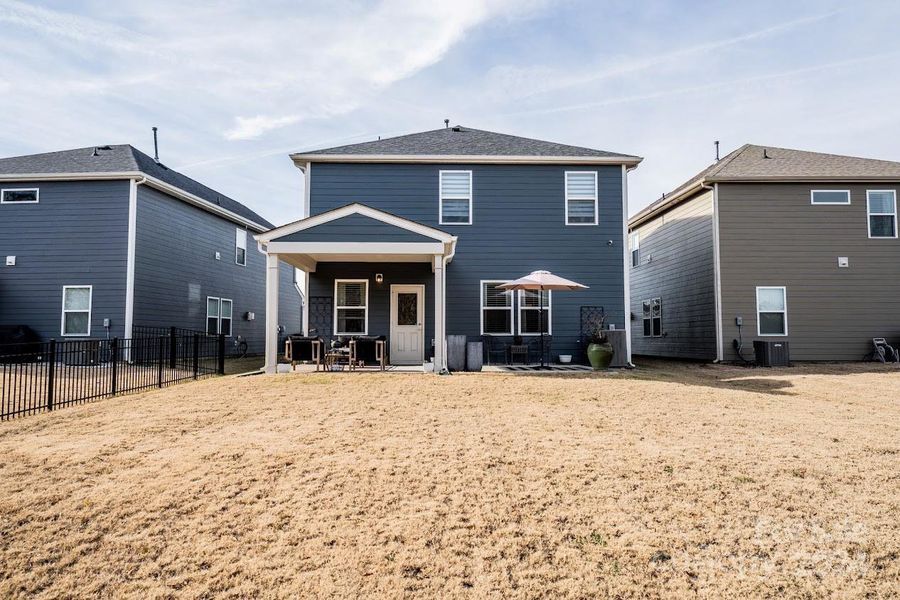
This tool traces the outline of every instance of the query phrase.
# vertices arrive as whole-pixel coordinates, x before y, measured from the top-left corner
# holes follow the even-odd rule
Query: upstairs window
[[[368,330],[368,280],[335,280],[335,317],[334,329],[335,335],[366,335]]]
[[[758,336],[787,336],[786,289],[787,288],[779,286],[774,287],[757,287],[756,291],[757,299],[757,314]]]
[[[636,267],[640,265],[640,236],[638,232],[633,232],[630,237],[631,255],[631,266]]]
[[[506,281],[481,281],[481,335],[513,335],[513,297],[511,292],[497,287]]]
[[[597,173],[592,171],[565,172],[565,185],[566,201],[565,212],[567,225],[596,225],[598,221],[598,206]]]
[[[62,318],[61,335],[66,336],[77,336],[86,337],[90,335],[90,329],[92,298],[92,286],[63,286]]]
[[[519,290],[519,335],[536,335],[541,333],[552,334],[552,303],[550,290],[539,291],[535,290]],[[543,306],[543,322],[541,322],[541,302]],[[543,297],[539,297],[539,292]]]
[[[36,188],[20,188],[18,189],[6,189],[0,190],[0,204],[16,204],[39,203],[39,190]]]
[[[849,190],[811,190],[811,204],[818,205],[848,205],[851,203]]]
[[[440,197],[439,218],[439,224],[448,224],[465,225],[472,224],[472,171],[449,171],[441,170],[440,174],[439,193]]]
[[[869,235],[870,238],[897,238],[896,194],[894,190],[867,190],[867,204]]]
[[[237,265],[246,266],[247,252],[247,230],[242,228],[236,228],[236,238],[235,261]]]

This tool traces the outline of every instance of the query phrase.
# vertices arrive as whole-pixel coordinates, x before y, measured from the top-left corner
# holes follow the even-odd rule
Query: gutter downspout
[[[722,317],[721,283],[719,209],[718,184],[709,185],[704,181],[700,181],[700,188],[712,191],[713,197],[713,242],[714,264],[714,290],[715,312],[716,352],[715,364],[723,362],[724,358],[724,335]]]
[[[440,341],[443,345],[442,362],[439,373],[449,373],[447,365],[447,348],[446,339],[447,335],[446,324],[446,293],[447,289],[446,278],[448,265],[455,255],[456,249],[456,238],[451,243],[451,249],[449,254],[443,257],[442,281],[442,286],[444,297],[442,313],[441,317],[443,325],[442,329],[444,334],[444,339]]]
[[[134,312],[135,278],[137,212],[137,187],[147,182],[147,177],[129,179],[129,194],[126,267],[126,283],[124,329],[124,338],[129,339],[133,338]],[[125,360],[130,360],[129,351],[126,350]]]
[[[628,246],[629,239],[628,196],[627,175],[629,171],[637,168],[637,165],[629,166],[622,164],[622,194],[623,216],[623,236],[622,241],[623,249],[624,287],[624,311],[627,361],[626,362],[627,368],[636,368],[632,361],[632,345],[631,332],[632,326],[631,322],[630,275],[631,264]]]

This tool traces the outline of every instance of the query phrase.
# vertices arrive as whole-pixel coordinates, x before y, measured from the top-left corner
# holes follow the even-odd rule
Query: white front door
[[[402,365],[422,364],[424,360],[424,285],[391,285],[391,293],[390,316],[391,320],[390,335],[390,351],[389,358],[391,364]]]

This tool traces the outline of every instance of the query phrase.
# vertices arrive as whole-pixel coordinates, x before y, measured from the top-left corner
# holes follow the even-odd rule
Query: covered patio
[[[355,203],[272,229],[255,237],[260,251],[267,255],[266,286],[266,328],[265,373],[276,373],[279,353],[278,294],[279,263],[284,262],[302,271],[304,296],[303,335],[313,335],[310,320],[310,289],[314,288],[325,297],[331,296],[329,337],[384,336],[389,339],[389,363],[397,365],[423,364],[432,340],[434,372],[446,370],[446,269],[455,254],[457,237],[442,231],[359,203]]]

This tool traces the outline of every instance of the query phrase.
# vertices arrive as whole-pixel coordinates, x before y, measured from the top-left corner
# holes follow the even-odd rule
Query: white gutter
[[[127,241],[126,284],[124,327],[124,337],[130,340],[133,336],[135,281],[136,241],[137,219],[137,186],[144,184],[146,180],[145,176],[139,179],[135,178],[129,179],[129,195]]]
[[[295,164],[317,162],[344,163],[458,163],[481,164],[570,164],[601,165],[608,164],[619,165],[623,164],[635,166],[644,160],[640,157],[622,156],[599,157],[595,156],[506,156],[484,155],[408,155],[374,154],[367,155],[359,154],[331,154],[297,153],[289,155]]]
[[[711,187],[705,184],[702,185],[702,189],[711,190],[713,195],[713,240],[714,262],[714,291],[716,346],[716,358],[713,363],[718,363],[724,361],[724,325],[722,319],[721,272],[719,209],[718,182]]]

